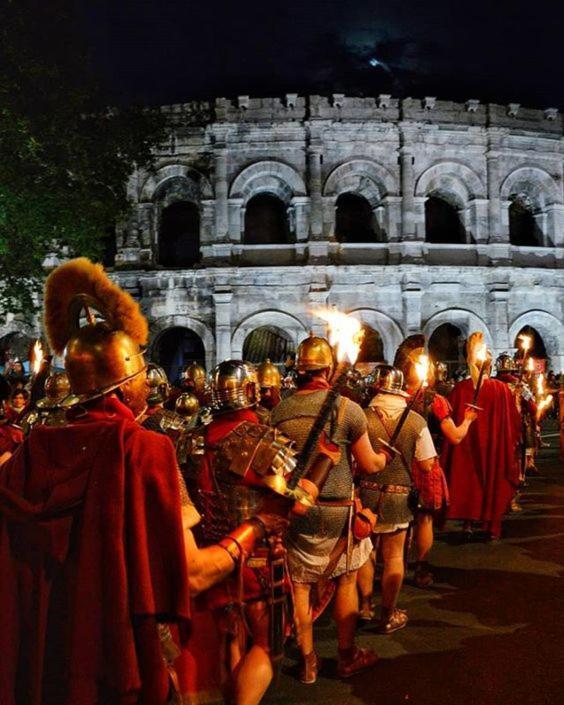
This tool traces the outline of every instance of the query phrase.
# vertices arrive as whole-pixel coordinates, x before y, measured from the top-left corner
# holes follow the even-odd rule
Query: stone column
[[[223,147],[218,147],[214,152],[214,179],[215,201],[215,240],[220,242],[227,240],[229,235],[228,228],[228,194],[227,171],[227,150]]]
[[[310,318],[310,329],[313,334],[317,336],[324,337],[327,335],[327,323],[317,316],[311,314],[311,311],[320,308],[326,308],[329,294],[329,292],[323,283],[320,283],[315,282],[310,285],[310,289],[308,295],[309,310]]]
[[[308,158],[308,177],[309,181],[308,185],[309,189],[311,206],[310,221],[311,239],[318,240],[323,239],[323,220],[321,170],[321,147],[310,147],[307,154]]]
[[[488,215],[489,243],[503,243],[507,242],[507,234],[503,232],[501,220],[500,186],[499,179],[499,158],[497,153],[490,150],[487,154],[487,177],[488,199]]]
[[[406,336],[420,332],[422,327],[421,320],[421,311],[422,289],[419,282],[410,281],[402,282],[403,321],[404,332]]]
[[[509,323],[508,310],[509,284],[506,282],[498,282],[491,285],[489,292],[489,301],[490,315],[489,326],[495,348],[492,352],[496,356],[509,349],[512,345],[509,339]]]
[[[402,145],[399,151],[400,157],[401,188],[402,204],[402,240],[416,240],[416,234],[414,192],[415,188],[414,163],[414,158],[413,149],[410,144],[406,144],[406,136],[402,134]]]
[[[233,295],[231,289],[216,289],[213,294],[215,310],[215,326],[216,348],[216,364],[231,358],[231,303]]]

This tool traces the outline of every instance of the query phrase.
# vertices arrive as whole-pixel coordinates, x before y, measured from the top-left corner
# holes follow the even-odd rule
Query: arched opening
[[[526,197],[515,197],[509,207],[509,236],[511,244],[518,246],[535,247],[542,246],[543,242],[542,233],[536,221],[532,204]]]
[[[162,209],[159,236],[159,264],[166,267],[191,267],[200,260],[200,215],[198,207],[193,203],[186,201],[178,201]]]
[[[376,242],[385,239],[375,219],[371,205],[365,197],[355,193],[349,192],[340,195],[337,200],[336,209],[335,236],[339,242],[360,243]]]
[[[428,347],[430,356],[433,361],[445,362],[448,366],[449,370],[449,375],[453,375],[457,369],[466,366],[465,355],[465,340],[462,332],[460,328],[450,323],[444,323],[436,328],[429,339]]]
[[[363,323],[362,328],[364,333],[357,362],[358,364],[367,363],[383,362],[385,359],[384,354],[383,341],[378,331]]]
[[[527,325],[522,327],[514,340],[514,347],[518,349],[522,349],[522,342],[518,339],[523,335],[530,336],[532,339],[532,345],[529,349],[528,353],[532,358],[539,359],[547,359],[548,357],[544,341],[542,337],[534,327]]]
[[[178,382],[185,367],[193,361],[205,367],[205,352],[204,345],[199,335],[187,328],[179,327],[173,327],[162,332],[155,344],[153,357],[155,362],[163,367],[172,383]]]
[[[460,218],[460,213],[457,207],[443,198],[435,195],[428,197],[425,203],[425,225],[426,241],[430,243],[443,244],[462,244],[466,243],[466,234]]]
[[[252,197],[247,204],[245,211],[244,244],[284,244],[289,242],[289,228],[286,204],[276,196],[264,193]]]
[[[278,327],[272,326],[263,326],[257,328],[247,335],[244,342],[242,355],[244,360],[253,363],[259,363],[268,358],[274,363],[284,363],[287,359],[295,354],[295,348],[291,339],[287,333]]]
[[[99,259],[105,268],[112,268],[115,264],[115,257],[117,253],[116,226],[112,225],[105,229],[104,235],[100,239],[100,254]]]

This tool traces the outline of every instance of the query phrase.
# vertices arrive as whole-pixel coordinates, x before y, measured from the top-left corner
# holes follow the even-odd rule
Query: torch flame
[[[40,339],[35,341],[32,352],[32,372],[36,375],[40,372],[42,364],[44,358],[44,354]]]
[[[427,378],[430,364],[429,357],[423,354],[419,356],[418,360],[415,364],[415,369],[419,379],[422,384],[427,385]]]
[[[317,309],[313,312],[329,324],[329,342],[335,349],[338,362],[342,363],[346,360],[352,364],[356,363],[364,333],[361,322],[357,319],[335,309]]]
[[[526,369],[530,372],[534,371],[535,366],[535,362],[533,358],[529,358],[528,360]]]
[[[523,334],[519,336],[519,340],[520,340],[522,344],[522,348],[525,354],[529,349],[530,349],[532,340],[532,336]]]
[[[537,407],[537,415],[539,419],[543,412],[543,411],[549,407],[552,403],[553,399],[553,395],[548,395],[545,399],[540,402],[539,403]]]
[[[540,374],[537,379],[537,392],[539,396],[543,396],[545,391],[544,384],[544,374]]]
[[[478,349],[476,353],[476,358],[478,362],[483,364],[486,361],[487,357],[487,346],[483,343]]]

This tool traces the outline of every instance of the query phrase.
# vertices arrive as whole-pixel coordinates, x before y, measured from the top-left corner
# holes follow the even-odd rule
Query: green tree
[[[0,321],[8,312],[30,314],[33,310],[34,297],[40,291],[45,275],[44,261],[48,255],[83,255],[101,259],[108,227],[127,214],[127,179],[135,166],[151,167],[152,150],[165,136],[165,124],[161,112],[136,106],[108,108],[108,98],[90,70],[87,53],[72,17],[72,0],[2,0],[0,11]]]

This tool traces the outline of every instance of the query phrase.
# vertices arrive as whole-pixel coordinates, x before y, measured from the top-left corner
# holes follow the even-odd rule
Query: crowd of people
[[[299,345],[295,358],[285,366],[227,359],[208,374],[197,362],[187,366],[177,387],[171,386],[163,369],[143,357],[148,328],[137,304],[90,261],[78,258],[58,267],[46,280],[44,325],[51,351],[64,359],[65,371],[51,370],[51,356],[26,380],[21,364],[12,363],[1,378],[0,428],[0,702],[9,704],[234,702],[238,705],[258,705],[272,680],[288,640],[295,639],[301,653],[300,681],[314,684],[321,665],[315,646],[315,621],[331,604],[338,640],[338,675],[345,679],[372,667],[379,656],[355,643],[359,620],[386,636],[408,626],[408,614],[399,605],[406,569],[413,558],[413,585],[426,590],[436,578],[428,561],[436,527],[458,519],[465,538],[480,527],[487,542],[500,540],[504,514],[520,510],[519,495],[535,467],[542,418],[550,409],[547,392],[558,380],[537,376],[530,368],[527,347],[493,361],[479,332],[468,337],[466,376],[454,384],[445,364],[428,359],[424,335],[411,335],[399,346],[392,364],[377,364],[365,374],[337,359],[329,340],[311,335]]]

